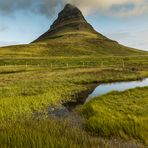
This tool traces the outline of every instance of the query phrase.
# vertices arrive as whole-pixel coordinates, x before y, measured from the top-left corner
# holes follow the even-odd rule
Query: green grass
[[[55,58],[47,59],[32,59],[28,58],[24,59],[5,59],[3,58],[0,60],[2,65],[0,69],[0,120],[11,119],[16,120],[18,117],[26,115],[31,116],[34,111],[40,111],[45,109],[48,105],[53,104],[60,104],[75,98],[75,94],[76,94],[84,90],[88,89],[87,84],[107,82],[118,81],[122,81],[133,80],[141,78],[147,77],[148,74],[147,69],[147,57],[139,58],[134,57],[132,58],[126,58],[124,68],[122,66],[122,60],[119,60],[119,58],[103,58],[103,60],[99,58],[88,59],[86,58],[61,58],[53,59]],[[69,67],[67,67],[66,63],[69,63]],[[103,61],[103,65],[102,67],[101,61]],[[82,64],[85,60],[85,65]],[[50,66],[52,62],[53,67]],[[14,65],[8,65],[13,63]],[[5,66],[6,63],[8,66]],[[27,68],[26,64],[27,62]]]
[[[88,135],[84,130],[77,127],[72,130],[70,123],[62,123],[49,117],[43,120],[42,119],[38,121],[33,119],[35,113],[47,114],[49,106],[60,105],[68,101],[78,99],[77,94],[85,90],[91,89],[90,84],[98,85],[99,83],[117,81],[124,81],[140,79],[148,76],[148,56],[134,56],[132,57],[87,57],[53,57],[49,58],[37,57],[30,57],[22,58],[18,57],[8,58],[0,58],[0,129],[0,140],[4,147],[19,147],[23,145],[27,147],[40,147],[46,143],[51,147],[58,147],[59,145],[65,147],[92,147],[97,145],[101,145],[100,140]],[[60,140],[56,141],[61,133],[64,133]],[[103,138],[103,143],[107,143],[106,142]],[[118,141],[120,145],[122,142]]]
[[[125,142],[119,139],[105,139],[100,137],[92,136],[91,136],[87,133],[81,128],[77,125],[74,124],[70,121],[66,119],[64,120],[59,120],[52,118],[48,117],[48,119],[47,118],[33,119],[27,118],[29,119],[20,119],[19,121],[15,122],[10,122],[1,126],[0,127],[1,132],[0,133],[0,139],[1,147],[4,148],[37,148],[35,147],[42,148],[73,148],[93,148],[100,147],[98,148],[115,147],[125,147],[128,145],[140,148],[144,146],[133,141],[129,141]]]
[[[86,120],[86,129],[97,134],[101,136],[108,137],[120,137],[126,139],[135,139],[140,140],[145,143],[148,144],[148,109],[148,87],[143,87],[145,88],[138,88],[121,92],[112,92],[106,95],[99,97],[94,98],[93,100],[87,103],[83,106],[82,105],[81,111],[84,116]]]
[[[0,48],[0,55],[4,57],[46,57],[61,56],[68,57],[79,56],[77,57],[84,56],[109,56],[114,56],[114,55],[118,56],[143,55],[147,54],[147,52],[142,51],[126,47],[121,45],[116,42],[103,37],[100,37],[95,34],[90,33],[86,32],[78,32],[72,33],[74,32],[70,32],[68,33],[62,33],[62,35],[60,35],[38,42],[33,43],[28,45],[21,45],[6,47]]]
[[[8,127],[1,127],[0,138],[1,147],[4,148],[45,148],[43,147],[50,148],[80,148],[84,147],[87,148],[92,147],[96,147],[96,145],[104,145],[106,144],[105,140],[103,141],[99,140],[99,139],[88,136],[86,132],[85,132],[75,125],[70,124],[68,121],[60,121],[50,118],[52,119],[43,119],[45,118],[38,120],[32,120],[32,119],[23,121],[25,120],[13,123],[8,123],[10,124],[6,126]]]

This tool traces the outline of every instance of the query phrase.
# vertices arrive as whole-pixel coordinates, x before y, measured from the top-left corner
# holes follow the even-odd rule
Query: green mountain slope
[[[94,30],[92,26],[88,23],[87,22],[79,9],[69,4],[67,4],[64,9],[60,12],[57,19],[46,33],[40,36],[39,38],[28,45],[23,45],[6,47],[0,48],[0,55],[3,56],[35,56],[39,57],[44,56],[48,57],[53,56],[97,56],[101,55],[106,56],[110,56],[114,55],[121,56],[125,56],[143,54],[147,54],[147,52],[142,51],[131,48],[126,47],[122,45],[118,44],[118,42],[111,40],[99,33]]]

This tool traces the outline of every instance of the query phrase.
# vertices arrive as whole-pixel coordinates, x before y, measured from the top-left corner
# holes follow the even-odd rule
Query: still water
[[[110,83],[102,84],[95,88],[96,89],[92,92],[93,93],[89,95],[86,101],[87,102],[93,98],[96,97],[106,94],[112,91],[124,91],[128,89],[136,88],[137,87],[141,87],[148,86],[148,78],[145,79],[141,81],[136,81],[122,82],[118,82]]]

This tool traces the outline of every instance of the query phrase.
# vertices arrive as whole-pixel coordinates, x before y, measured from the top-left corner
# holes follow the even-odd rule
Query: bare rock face
[[[49,30],[44,34],[37,39],[36,41],[39,41],[50,37],[55,35],[60,32],[67,29],[67,30],[76,31],[81,31],[86,30],[90,31],[94,33],[97,33],[89,23],[88,24],[84,17],[81,11],[76,7],[70,4],[67,4],[64,8],[58,15],[58,17],[55,21],[51,26]]]
[[[57,19],[53,24],[50,29],[52,30],[58,28],[59,26],[63,26],[67,23],[65,22],[69,23],[75,21],[81,21],[78,23],[82,22],[87,23],[80,10],[74,6],[69,4],[67,4],[64,9],[60,12]]]

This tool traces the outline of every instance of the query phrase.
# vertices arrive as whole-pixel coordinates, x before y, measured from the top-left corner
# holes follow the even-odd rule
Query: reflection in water
[[[141,87],[148,86],[148,78],[145,79],[141,81],[137,81],[123,82],[118,82],[112,83],[102,84],[97,87],[96,88],[92,93],[93,94],[90,94],[86,101],[87,102],[93,98],[96,97],[106,94],[112,91],[124,91],[128,89],[136,88],[137,87]]]

